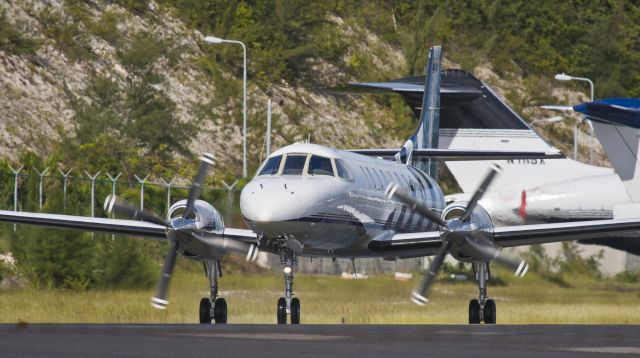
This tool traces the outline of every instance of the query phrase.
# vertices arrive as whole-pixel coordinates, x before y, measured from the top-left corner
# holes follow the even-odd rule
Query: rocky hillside
[[[14,160],[25,150],[31,150],[44,157],[60,152],[54,160],[68,166],[123,166],[129,176],[140,167],[156,172],[157,164],[179,170],[175,163],[190,159],[195,152],[208,151],[216,154],[227,176],[238,176],[241,168],[241,48],[228,45],[206,46],[197,23],[188,20],[181,10],[164,2],[28,0],[8,0],[0,3],[0,121],[2,154]],[[249,138],[250,168],[255,168],[263,157],[267,93],[274,99],[274,148],[304,139],[340,147],[396,146],[414,126],[408,109],[397,98],[335,97],[319,94],[314,87],[361,79],[386,79],[407,75],[407,51],[396,42],[387,40],[384,35],[370,31],[363,23],[328,13],[322,23],[334,36],[323,41],[338,48],[332,58],[323,44],[320,56],[307,55],[299,59],[301,66],[298,73],[286,72],[277,80],[265,75],[264,57],[253,60],[251,54],[262,55],[261,43],[249,43]],[[552,87],[550,82],[531,83],[516,72],[497,75],[487,63],[474,65],[475,74],[492,85],[517,109],[530,119],[553,116],[531,106],[545,99],[571,103],[580,99],[580,93]],[[540,127],[546,136],[566,151],[572,148],[571,123]],[[148,165],[125,158],[156,155],[159,159]],[[111,156],[121,158],[116,163],[94,158]],[[220,56],[232,53],[235,65]],[[444,61],[450,67],[461,67],[457,62]],[[121,147],[137,148],[133,152]],[[540,99],[542,91],[549,94]],[[598,163],[605,159],[600,153]],[[106,146],[108,150],[95,149]]]
[[[224,166],[238,173],[241,156],[241,78],[234,73],[218,72],[214,75],[202,60],[209,55],[204,52],[203,34],[186,26],[168,10],[150,2],[143,16],[112,2],[31,1],[23,0],[0,3],[4,32],[14,31],[13,45],[4,45],[0,52],[0,125],[2,129],[2,152],[14,159],[21,150],[31,149],[42,155],[50,152],[55,142],[73,134],[79,101],[89,103],[99,99],[89,94],[96,78],[108,78],[122,91],[139,76],[129,56],[150,57],[153,71],[162,78],[153,87],[175,105],[173,118],[178,122],[197,126],[196,134],[188,145],[192,152],[209,151],[216,154]],[[391,132],[382,129],[391,126],[394,116],[388,108],[371,99],[337,98],[319,95],[305,86],[290,84],[283,80],[271,86],[274,103],[274,147],[309,138],[313,141],[343,147],[356,147],[397,144],[397,137]],[[249,136],[251,165],[256,167],[263,152],[267,95],[249,79]],[[311,69],[320,76],[345,79],[344,74],[319,60]],[[393,59],[394,68],[387,62],[378,61],[385,70],[399,72],[403,65],[401,57],[389,47],[380,46]],[[153,50],[136,41],[142,36],[149,37],[152,45],[162,47],[160,53],[149,55]],[[345,26],[345,34],[353,35],[354,29]],[[374,37],[369,40],[375,44],[380,42]],[[249,68],[251,64],[251,48],[249,48]]]

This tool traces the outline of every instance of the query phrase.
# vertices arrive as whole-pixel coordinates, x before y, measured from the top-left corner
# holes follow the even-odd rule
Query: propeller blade
[[[169,303],[167,295],[169,285],[171,276],[175,265],[177,254],[177,248],[178,242],[175,240],[171,240],[170,250],[168,251],[163,265],[161,278],[155,296],[151,298],[151,304],[154,308],[163,310],[166,309]]]
[[[200,196],[202,185],[206,177],[207,172],[210,166],[213,166],[215,163],[215,158],[212,154],[208,153],[202,153],[204,154],[200,157],[201,163],[199,170],[193,183],[190,189],[187,204],[185,210],[183,214],[183,219],[186,219],[191,214],[195,200]]]
[[[472,247],[484,257],[489,260],[493,260],[497,263],[513,271],[516,276],[523,277],[528,270],[528,264],[523,260],[516,260],[502,255],[502,251],[489,242],[488,243],[480,243],[468,237],[464,238],[471,247]],[[480,241],[484,241],[487,239],[481,239]]]
[[[414,211],[426,217],[430,220],[437,223],[442,227],[448,227],[447,222],[443,220],[440,216],[425,205],[421,203],[417,200],[404,191],[399,185],[394,183],[390,183],[385,192],[386,197],[390,199],[394,198],[410,207]]]
[[[441,266],[449,248],[451,244],[447,241],[443,241],[443,243],[441,247],[435,256],[429,267],[428,271],[424,273],[419,283],[414,289],[411,295],[411,300],[415,303],[419,305],[424,305],[428,302],[428,298],[426,296]]]
[[[166,221],[159,217],[149,212],[143,211],[139,209],[139,208],[123,202],[119,202],[115,196],[109,195],[106,199],[104,204],[104,208],[109,214],[113,213],[117,213],[121,215],[129,217],[135,220],[139,220],[165,226],[169,226]]]
[[[485,192],[491,184],[495,177],[501,170],[501,169],[497,164],[493,164],[491,167],[489,172],[470,200],[467,206],[466,210],[460,219],[462,221],[466,221],[470,216],[478,202],[483,196]]]

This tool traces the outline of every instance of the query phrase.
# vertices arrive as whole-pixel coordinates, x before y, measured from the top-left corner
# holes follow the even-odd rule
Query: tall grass
[[[418,280],[400,282],[386,276],[377,276],[364,280],[344,280],[338,277],[297,275],[295,279],[295,292],[301,300],[302,323],[333,324],[344,322],[349,323],[374,324],[381,323],[395,324],[466,323],[468,301],[477,296],[477,288],[474,281],[459,283],[437,282],[431,294],[431,302],[423,308],[409,302],[409,293]],[[149,299],[154,290],[123,290],[91,291],[37,290],[33,288],[0,291],[0,322],[146,323],[196,323],[198,319],[198,301],[207,294],[208,285],[203,275],[191,272],[177,272],[171,287],[171,304],[165,312],[150,308]],[[572,288],[560,287],[533,274],[522,280],[515,280],[503,274],[501,278],[506,284],[499,286],[489,286],[489,296],[496,299],[498,323],[531,324],[554,323],[595,323],[640,324],[640,284],[619,282],[614,280],[600,281],[585,279],[566,279],[572,284]],[[278,274],[226,275],[220,280],[223,295],[229,304],[229,323],[275,323],[276,301],[283,293],[283,280]]]

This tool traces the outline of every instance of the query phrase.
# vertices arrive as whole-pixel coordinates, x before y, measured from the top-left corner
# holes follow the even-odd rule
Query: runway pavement
[[[0,324],[0,357],[111,357],[115,356],[138,357],[246,357],[250,356],[305,357],[398,357],[402,356],[493,357],[521,357],[626,356],[640,355],[640,326],[604,325],[423,325],[311,325],[289,326],[262,325],[150,325]]]

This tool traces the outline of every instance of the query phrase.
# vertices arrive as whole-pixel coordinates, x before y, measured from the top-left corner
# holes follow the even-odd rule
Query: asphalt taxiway
[[[245,357],[249,356],[306,357],[367,357],[414,356],[481,357],[522,357],[623,356],[640,355],[640,326],[622,325],[408,325],[311,325],[289,326],[265,325],[138,325],[51,324],[2,324],[0,328],[0,357],[175,357]]]

